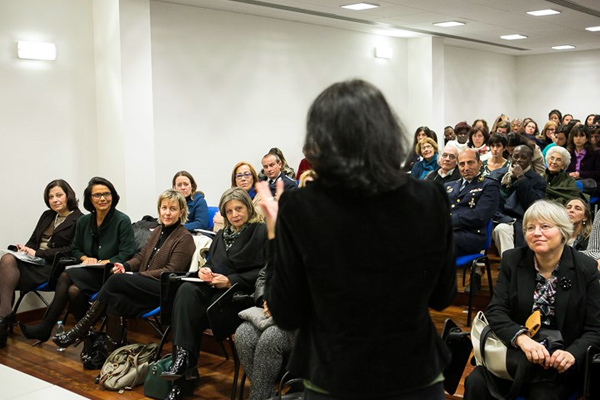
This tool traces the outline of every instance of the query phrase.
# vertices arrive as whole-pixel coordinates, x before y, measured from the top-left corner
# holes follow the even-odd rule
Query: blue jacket
[[[194,193],[194,199],[192,200],[190,195],[186,198],[188,209],[188,222],[184,224],[184,227],[190,231],[192,231],[195,229],[208,229],[209,225],[208,216],[208,209],[206,201],[203,195],[199,192]]]

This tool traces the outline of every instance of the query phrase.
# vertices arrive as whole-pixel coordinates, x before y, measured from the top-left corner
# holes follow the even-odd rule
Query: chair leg
[[[473,278],[474,270],[476,266],[476,261],[471,262],[470,273],[470,279],[469,288],[470,286],[469,295],[468,306],[467,319],[466,326],[469,327],[471,326],[472,311],[473,301],[474,290],[473,289]]]
[[[486,269],[488,280],[489,289],[490,293],[490,299],[493,295],[493,284],[491,270],[490,263],[488,258],[486,258],[485,261]]]
[[[231,393],[231,400],[236,400],[237,387],[238,383],[239,374],[240,366],[240,361],[231,335],[227,340],[229,341],[231,349],[233,360],[234,358],[234,375]]]
[[[245,370],[242,375],[241,382],[239,388],[238,400],[243,400],[244,393],[245,387],[245,383],[247,375],[246,376]]]

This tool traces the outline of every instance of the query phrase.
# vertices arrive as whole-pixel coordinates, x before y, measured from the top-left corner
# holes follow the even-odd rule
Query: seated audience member
[[[305,189],[283,193],[279,202],[261,202],[269,236],[266,293],[269,309],[280,328],[287,330],[299,329],[288,367],[291,373],[305,380],[305,399],[392,399],[400,397],[419,399],[443,399],[442,371],[449,361],[449,354],[436,332],[429,313],[429,307],[439,310],[451,305],[456,289],[456,270],[447,196],[440,185],[410,179],[400,170],[399,161],[404,159],[403,135],[397,119],[380,91],[368,82],[353,80],[333,84],[318,96],[308,111],[306,142],[318,179]],[[351,240],[340,240],[340,233],[355,230],[357,215],[361,215],[361,244]],[[258,193],[269,193],[265,183],[259,183]]]
[[[450,214],[453,230],[456,253],[456,257],[460,256],[477,253],[483,248],[487,237],[487,225],[493,217],[499,206],[499,196],[500,186],[498,181],[484,177],[480,172],[482,164],[478,152],[474,149],[465,149],[458,156],[458,167],[462,179],[444,184],[449,197],[451,210]],[[474,280],[472,285],[475,292],[481,288],[481,276],[480,271],[476,270],[473,276]]]
[[[495,119],[489,134],[497,132],[507,134],[510,127],[510,119],[505,114],[501,114]],[[505,128],[506,126],[506,132],[499,132],[498,129],[500,123],[501,125],[501,122]]]
[[[473,122],[472,127],[473,128],[479,128],[483,131],[488,135],[489,135],[489,127],[486,120],[482,119],[477,119]]]
[[[186,199],[188,211],[188,222],[184,224],[185,228],[192,232],[196,229],[206,229],[209,227],[208,208],[203,192],[197,191],[197,185],[195,180],[189,172],[185,171],[179,171],[174,175],[172,182],[172,188],[180,192],[184,197]]]
[[[129,217],[116,209],[120,197],[112,183],[102,177],[93,177],[84,192],[84,208],[91,213],[79,218],[76,225],[74,238],[72,255],[84,265],[91,264],[122,263],[129,259],[135,252],[135,241],[133,229]],[[30,339],[36,339],[40,342],[46,342],[49,338],[52,330],[68,302],[70,311],[76,320],[80,320],[85,314],[88,308],[90,297],[101,289],[103,282],[104,270],[100,268],[80,268],[68,269],[60,275],[56,286],[54,298],[47,310],[41,323],[34,326],[19,325],[24,336]]]
[[[488,144],[490,148],[490,158],[483,161],[482,166],[482,174],[485,176],[489,176],[491,172],[497,169],[502,168],[508,167],[510,164],[509,160],[508,160],[502,156],[506,150],[508,143],[507,137],[499,133],[493,133],[490,137]]]
[[[600,126],[595,125],[591,127],[590,128],[590,142],[593,144],[594,148],[598,150],[600,146]]]
[[[584,121],[584,125],[589,129],[594,126],[595,126],[596,114],[589,114]]]
[[[269,184],[273,197],[276,193],[275,190],[277,181],[282,179],[284,186],[284,190],[297,189],[296,182],[282,172],[282,163],[280,159],[276,154],[269,153],[262,157],[262,164],[265,175],[265,179]]]
[[[436,170],[430,172],[426,175],[425,180],[430,180],[442,183],[453,181],[460,178],[460,174],[457,168],[456,169],[458,154],[458,150],[453,145],[446,145],[443,150],[442,154],[438,156],[437,161],[439,168]]]
[[[414,152],[409,157],[404,165],[404,170],[411,171],[414,164],[422,159],[421,154],[416,151],[416,147],[418,143],[422,140],[426,138],[430,138],[436,141],[436,138],[430,129],[426,126],[420,126],[415,131],[413,140],[413,144],[412,148]]]
[[[453,140],[447,143],[454,146],[455,146],[459,152],[464,149],[468,147],[469,133],[472,127],[464,121],[461,121],[455,126],[454,131],[456,136],[456,140]]]
[[[567,140],[567,134],[568,126],[560,125],[555,133],[552,143],[546,146],[542,152],[544,158],[549,150],[554,147],[558,146],[566,148]]]
[[[546,142],[539,139],[539,131],[537,123],[534,120],[530,119],[524,124],[524,131],[522,135],[527,139],[534,143],[539,147],[540,151],[546,146]]]
[[[567,202],[565,206],[570,220],[573,224],[573,233],[570,239],[567,243],[577,250],[582,251],[587,249],[589,239],[592,229],[592,217],[590,207],[588,202],[579,198],[573,198]]]
[[[499,209],[494,218],[497,224],[493,231],[493,238],[500,255],[510,249],[524,245],[524,240],[522,226],[522,219],[527,208],[537,200],[545,198],[546,182],[541,176],[533,171],[531,166],[533,153],[532,149],[525,145],[515,146],[511,159],[511,166],[507,168],[501,168],[491,173],[490,177],[499,181],[501,185]]]
[[[559,110],[555,109],[554,109],[550,111],[548,117],[549,121],[554,121],[557,126],[561,124],[562,122],[562,114]]]
[[[563,116],[562,123],[563,125],[567,125],[573,120],[573,116],[570,114],[566,114]]]
[[[451,141],[456,139],[456,136],[454,132],[454,128],[451,126],[446,126],[444,129],[444,143],[447,144]]]
[[[82,215],[74,191],[66,181],[59,179],[50,182],[44,190],[44,201],[49,210],[43,212],[30,238],[25,245],[17,244],[17,251],[26,255],[43,259],[44,263],[42,265],[30,263],[20,259],[9,253],[3,255],[0,260],[0,348],[5,347],[9,325],[16,323],[16,316],[12,311],[12,301],[16,289],[27,292],[32,290],[48,280],[50,276],[55,255],[59,253],[70,254],[72,247],[72,240],[74,235],[76,222]]]
[[[311,163],[307,160],[306,155],[306,145],[304,145],[302,150],[304,157],[300,162],[296,175],[296,180],[299,180],[302,174],[306,171],[312,169],[312,167]]]
[[[591,143],[588,129],[581,125],[576,125],[571,130],[568,137],[567,148],[571,154],[571,162],[567,169],[567,173],[576,180],[580,180],[586,193],[593,195],[597,194],[597,183],[600,179],[600,154]]]
[[[280,160],[281,164],[281,172],[286,176],[292,180],[295,180],[296,175],[293,168],[289,166],[282,152],[279,148],[275,147],[271,148],[267,154],[272,154],[276,156]],[[262,168],[258,175],[259,180],[265,180],[266,176],[264,168]]]
[[[530,399],[568,399],[583,382],[583,367],[586,357],[586,349],[590,346],[600,346],[600,277],[594,261],[565,244],[571,237],[573,227],[563,206],[553,202],[541,200],[534,203],[524,215],[523,227],[527,246],[506,252],[502,258],[500,272],[491,302],[484,313],[492,330],[505,345],[519,348],[531,365],[531,369],[518,395]],[[504,395],[513,383],[488,374],[485,378],[483,366],[479,366],[466,378],[464,400],[491,400],[496,398],[490,392],[492,379],[497,391]],[[542,328],[559,330],[564,341],[564,348],[549,352],[544,345],[531,338],[525,324],[532,312],[540,310]]]
[[[160,293],[161,289],[160,276],[162,272],[188,272],[195,248],[194,239],[183,225],[186,221],[188,212],[185,198],[177,190],[169,189],[159,196],[157,206],[160,224],[151,234],[144,246],[133,258],[123,263],[115,262],[112,271],[113,275],[104,284],[97,297],[84,317],[69,331],[52,338],[53,342],[60,347],[65,348],[87,337],[94,324],[106,313],[107,317],[106,321],[107,343],[109,353],[124,344],[125,325],[122,318],[137,318],[154,309],[160,305]]]
[[[411,170],[411,175],[419,180],[423,180],[429,172],[437,170],[439,166],[437,162],[438,156],[437,152],[438,148],[437,144],[432,138],[426,138],[417,143],[415,151],[421,155],[421,159],[414,164]]]
[[[505,136],[509,133],[510,127],[510,122],[506,121],[500,121],[497,125],[497,126],[494,132],[492,133],[497,133],[501,134]]]
[[[263,400],[275,396],[275,386],[284,363],[284,359],[288,358],[293,348],[296,331],[285,331],[279,328],[272,319],[265,296],[265,281],[266,269],[262,268],[255,285],[254,299],[256,306],[261,308],[266,321],[260,321],[266,326],[258,326],[247,320],[239,326],[235,333],[235,345],[238,352],[241,364],[250,381],[250,389],[249,400]],[[266,320],[271,320],[268,325]]]
[[[546,162],[548,166],[543,176],[547,182],[546,193],[546,198],[550,200],[555,200],[565,205],[569,199],[575,198],[579,198],[583,195],[576,184],[575,179],[568,175],[565,171],[571,160],[570,153],[564,148],[559,146],[551,148],[546,155]]]
[[[512,120],[510,124],[510,132],[514,132],[518,134],[522,134],[523,132],[523,122],[521,119],[517,118],[516,118]]]
[[[261,211],[257,207],[261,200],[260,196],[256,194],[255,185],[258,181],[257,173],[250,163],[243,161],[235,164],[231,177],[231,188],[238,187],[244,189],[248,194],[252,200],[257,211]],[[216,232],[224,228],[224,218],[218,211],[213,218],[214,225],[213,230]]]
[[[300,178],[298,187],[301,188],[305,187],[312,182],[313,182],[317,179],[317,175],[315,171],[311,169],[304,172]]]
[[[542,151],[545,156],[544,150],[550,145],[554,145],[556,132],[558,129],[558,124],[553,121],[548,121],[544,126],[540,134],[539,140],[542,145]]]
[[[259,272],[265,265],[264,253],[267,240],[266,229],[261,216],[257,213],[247,192],[240,188],[231,188],[224,192],[219,203],[219,210],[226,219],[226,227],[217,233],[211,244],[206,265],[198,270],[198,276],[203,282],[199,283],[187,282],[182,284],[175,295],[172,318],[173,340],[173,362],[171,368],[162,374],[163,379],[176,381],[168,399],[182,399],[189,394],[189,385],[197,373],[197,367],[203,331],[209,326],[206,309],[236,282],[241,290],[252,290],[256,282]],[[268,174],[269,168],[265,168]]]
[[[546,167],[544,158],[540,149],[534,142],[527,139],[522,135],[511,133],[507,136],[508,141],[507,148],[507,153],[511,156],[514,148],[520,145],[527,145],[533,152],[533,156],[531,164],[533,170],[541,176],[545,171]]]
[[[478,126],[474,126],[469,132],[469,136],[468,147],[475,149],[479,153],[480,161],[485,161],[491,157],[489,145],[487,144],[490,136],[486,129],[484,129]]]

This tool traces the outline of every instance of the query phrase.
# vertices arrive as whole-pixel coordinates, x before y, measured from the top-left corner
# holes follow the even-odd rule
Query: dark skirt
[[[19,281],[17,289],[26,292],[33,290],[49,279],[52,268],[51,264],[38,265],[25,262],[15,258],[16,259],[16,263],[20,273]]]
[[[98,292],[102,288],[104,276],[104,268],[88,267],[77,267],[66,270],[66,273],[75,286],[77,286],[85,296],[89,298]]]
[[[106,282],[102,288],[98,297],[99,300],[107,304],[110,315],[132,318],[136,318],[154,309],[160,305],[160,282],[154,279],[136,273],[134,274],[116,274],[111,276]]]

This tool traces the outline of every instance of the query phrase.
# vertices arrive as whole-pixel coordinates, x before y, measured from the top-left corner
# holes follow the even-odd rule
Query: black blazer
[[[64,220],[54,231],[48,243],[48,249],[40,251],[39,247],[42,239],[43,233],[54,220],[57,214],[51,209],[46,210],[41,216],[35,228],[31,237],[25,245],[30,248],[36,249],[35,256],[45,258],[48,262],[52,262],[55,255],[60,252],[66,255],[70,255],[72,248],[72,241],[74,236],[77,219],[82,216],[81,211],[77,208],[70,214]]]
[[[558,272],[559,281],[564,278],[572,284],[567,290],[558,283],[555,304],[555,311],[557,328],[562,333],[567,351],[575,357],[578,366],[584,364],[586,348],[590,345],[600,346],[600,284],[596,261],[566,245],[562,255]],[[536,273],[533,260],[534,254],[527,246],[508,251],[503,254],[498,280],[493,297],[485,313],[492,329],[505,344],[509,345],[515,334],[521,329],[532,312]]]
[[[440,184],[408,178],[407,183],[395,190],[374,196],[363,196],[355,192],[325,188],[316,181],[307,187],[283,193],[280,200],[275,239],[270,241],[265,298],[277,325],[284,330],[300,329],[288,368],[294,375],[307,379],[333,396],[370,399],[395,395],[429,385],[438,377],[450,359],[449,352],[439,337],[431,320],[428,306],[440,311],[451,304],[456,292],[456,273],[453,239],[448,197]]]

